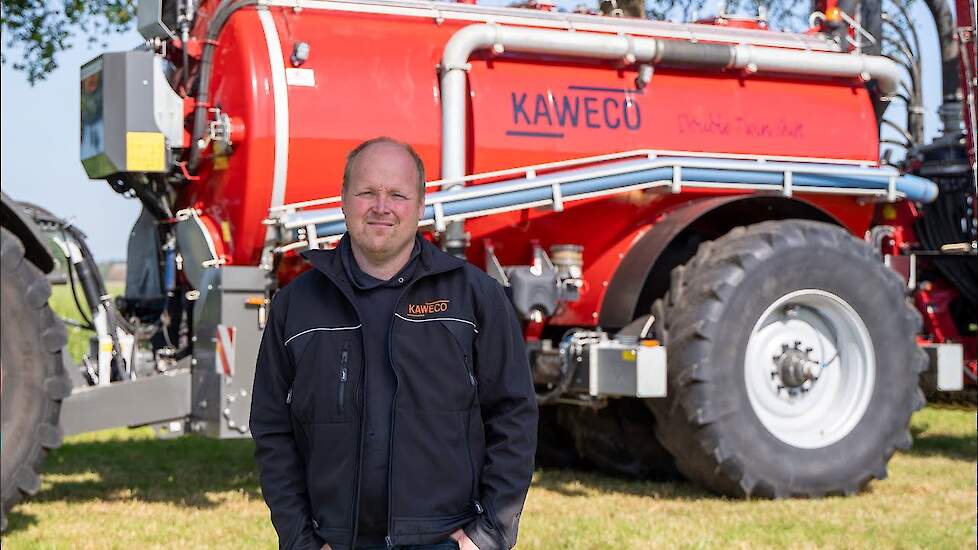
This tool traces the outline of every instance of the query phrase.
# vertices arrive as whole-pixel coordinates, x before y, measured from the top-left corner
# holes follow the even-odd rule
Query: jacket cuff
[[[482,514],[463,528],[465,533],[480,550],[510,550],[499,545],[499,532],[486,520],[486,514]]]

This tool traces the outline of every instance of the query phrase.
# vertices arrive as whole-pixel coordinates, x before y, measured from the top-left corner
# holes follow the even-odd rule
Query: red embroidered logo
[[[408,316],[423,316],[430,313],[444,312],[448,310],[449,300],[444,298],[443,300],[430,301],[422,304],[408,304]]]

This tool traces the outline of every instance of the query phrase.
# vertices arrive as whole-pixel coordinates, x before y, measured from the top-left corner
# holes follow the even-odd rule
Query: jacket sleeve
[[[270,307],[269,320],[263,332],[258,355],[253,389],[249,424],[256,446],[255,456],[259,471],[259,478],[263,496],[270,510],[272,522],[278,535],[280,548],[313,549],[317,550],[323,545],[313,531],[306,485],[304,464],[296,445],[290,409],[287,399],[294,376],[294,367],[285,346],[283,334],[284,324],[282,317],[285,308],[283,292],[278,292]]]
[[[507,550],[516,544],[520,517],[533,473],[537,433],[538,410],[521,328],[509,301],[499,283],[491,281],[491,288],[481,306],[484,312],[475,347],[475,361],[486,446],[484,465],[481,474],[480,500],[484,512],[464,528],[465,533],[482,550]]]

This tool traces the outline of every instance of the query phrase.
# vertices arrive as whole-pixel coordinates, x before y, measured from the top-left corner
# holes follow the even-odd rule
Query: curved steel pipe
[[[887,58],[867,55],[797,51],[740,44],[736,45],[708,44],[632,36],[536,29],[488,24],[473,24],[465,27],[455,33],[446,45],[441,64],[442,142],[441,178],[452,180],[465,176],[466,158],[466,74],[470,67],[469,58],[474,52],[490,48],[497,53],[508,51],[578,57],[603,60],[620,60],[628,64],[643,63],[705,69],[743,69],[750,72],[796,74],[830,77],[858,77],[866,80],[877,79],[881,93],[887,95],[896,92],[900,77],[898,65]],[[459,255],[467,244],[464,229],[459,223],[449,224],[443,238],[444,248]]]

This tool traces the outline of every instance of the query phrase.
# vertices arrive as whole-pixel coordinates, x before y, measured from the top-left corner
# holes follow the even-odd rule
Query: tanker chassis
[[[914,170],[944,169],[933,182],[881,161],[879,126],[888,103],[901,95],[901,66],[857,38],[869,32],[850,18],[854,4],[823,2],[808,33],[772,32],[759,20],[727,17],[687,24],[412,0],[206,0],[199,2],[139,2],[139,29],[148,41],[137,50],[103,54],[81,68],[81,157],[87,174],[142,202],[143,209],[130,234],[124,295],[112,300],[78,229],[50,213],[3,198],[3,510],[40,487],[38,467],[65,435],[111,427],[152,425],[162,434],[196,433],[221,438],[249,437],[248,414],[257,350],[273,294],[309,267],[299,252],[333,245],[345,230],[338,195],[345,152],[366,139],[386,134],[414,145],[430,172],[422,234],[487,271],[504,286],[522,323],[541,412],[539,462],[546,465],[585,463],[635,477],[676,471],[716,492],[731,496],[775,498],[852,494],[885,475],[890,456],[910,446],[909,417],[925,403],[919,378],[927,371],[936,389],[961,389],[963,364],[975,370],[973,79],[946,99],[943,113],[966,113],[970,158],[949,164],[945,152],[961,150],[960,114],[945,125],[946,146],[913,151]],[[45,242],[60,252],[73,291],[78,280],[90,313],[91,351],[78,367],[66,356],[66,328],[47,305],[55,264]],[[936,231],[934,208],[950,195],[952,205],[969,204],[960,234]]]

